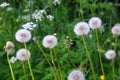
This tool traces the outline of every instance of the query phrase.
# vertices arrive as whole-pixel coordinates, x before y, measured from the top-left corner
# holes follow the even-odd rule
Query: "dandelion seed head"
[[[21,29],[17,31],[15,35],[16,40],[19,42],[23,43],[24,42],[28,42],[31,38],[31,32],[25,29]]]
[[[30,57],[30,51],[27,50],[23,48],[21,49],[19,49],[16,54],[17,59],[21,61],[25,61],[29,59]]]
[[[47,48],[52,48],[56,46],[57,44],[57,38],[55,36],[51,35],[48,35],[44,37],[43,40],[43,46]]]
[[[90,28],[95,29],[100,28],[102,23],[101,19],[98,17],[93,17],[89,20],[89,24]]]
[[[80,70],[72,70],[74,71],[70,72],[67,78],[69,80],[85,80],[85,78],[83,74]]]
[[[111,31],[113,35],[118,35],[116,36],[120,35],[120,24],[115,24],[115,26],[113,26],[112,30],[111,28]]]
[[[114,50],[109,50],[105,53],[105,57],[109,60],[114,59],[116,54]]]
[[[87,35],[88,34],[90,30],[88,24],[85,22],[80,22],[76,24],[74,28],[74,31],[76,35]]]
[[[14,45],[11,41],[7,41],[5,46],[5,50],[9,55],[12,51],[13,52]]]

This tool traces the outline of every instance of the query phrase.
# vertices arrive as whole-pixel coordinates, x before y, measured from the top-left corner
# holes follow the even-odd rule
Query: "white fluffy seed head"
[[[116,36],[120,35],[120,24],[115,24],[115,26],[113,26],[112,30],[111,28],[111,31],[113,35],[118,35]]]
[[[67,78],[69,80],[85,80],[85,78],[83,74],[80,70],[72,70],[74,71],[70,72]]]
[[[105,53],[105,57],[109,60],[114,59],[116,54],[114,50],[109,50]]]
[[[48,35],[44,37],[43,40],[43,46],[47,48],[52,48],[56,46],[57,44],[57,38],[55,36],[51,35]]]
[[[89,20],[89,24],[90,28],[95,29],[100,28],[102,23],[101,19],[98,17],[93,17]]]
[[[90,29],[87,23],[85,22],[81,22],[77,23],[74,27],[74,31],[76,35],[87,35],[89,33]]]
[[[16,54],[17,59],[21,61],[25,61],[29,59],[30,57],[30,51],[27,50],[23,48],[21,49],[19,49]]]
[[[24,42],[28,42],[31,38],[31,32],[25,29],[21,29],[17,31],[15,35],[16,40],[19,42],[23,43]]]

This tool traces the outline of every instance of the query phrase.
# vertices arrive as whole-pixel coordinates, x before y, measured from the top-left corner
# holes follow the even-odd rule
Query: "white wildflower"
[[[27,50],[23,48],[21,49],[19,49],[16,54],[17,59],[23,61],[28,60],[30,57],[30,51]]]
[[[51,35],[48,35],[44,37],[43,42],[43,46],[47,48],[52,48],[56,46],[57,44],[57,38],[55,36]]]
[[[31,32],[25,29],[21,29],[17,31],[15,35],[15,37],[17,41],[22,43],[23,42],[28,42],[31,38]]]
[[[67,78],[67,80],[85,80],[85,78],[83,74],[80,70],[72,70],[74,71],[70,72]]]
[[[5,2],[4,1],[1,5],[0,3],[0,7],[4,7],[9,6],[9,3]]]
[[[57,4],[59,5],[61,2],[61,0],[54,0],[53,3],[54,5],[58,5]]]
[[[120,24],[115,24],[115,25],[111,30],[111,31],[113,35],[118,35],[116,36],[120,35]]]
[[[10,61],[11,63],[15,63],[17,60],[17,58],[13,56],[14,57],[11,57]]]
[[[33,30],[33,27],[34,29],[37,25],[32,22],[28,22],[22,25],[22,26],[24,29]]]
[[[55,18],[51,15],[47,15],[47,17],[46,15],[47,19],[49,19],[51,21]]]
[[[44,14],[46,14],[46,11],[44,10],[34,10],[36,11],[32,14],[32,18],[36,20],[37,22],[39,20],[40,21],[44,18]]]
[[[105,54],[106,58],[109,60],[114,59],[116,54],[114,50],[108,50]]]
[[[74,31],[76,35],[87,35],[89,33],[90,29],[87,23],[85,22],[80,22],[76,24],[74,28]]]
[[[22,19],[25,19],[29,21],[30,19],[30,15],[24,15],[23,14]],[[21,17],[20,15],[19,18]]]
[[[6,45],[5,46],[5,51],[9,54],[13,52],[14,45],[11,41],[7,41]]]
[[[98,17],[93,17],[89,20],[89,24],[90,28],[95,29],[100,28],[102,23],[101,19]]]
[[[8,7],[7,10],[8,11],[12,11],[14,9],[12,7]]]

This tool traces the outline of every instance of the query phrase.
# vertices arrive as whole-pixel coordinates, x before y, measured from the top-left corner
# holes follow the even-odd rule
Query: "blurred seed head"
[[[5,50],[9,55],[12,51],[13,52],[14,45],[11,41],[7,41],[5,46]]]

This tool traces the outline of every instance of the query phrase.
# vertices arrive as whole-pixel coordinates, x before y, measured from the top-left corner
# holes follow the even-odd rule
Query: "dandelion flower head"
[[[23,43],[24,42],[28,42],[31,38],[31,32],[25,29],[21,29],[17,31],[15,35],[16,40],[19,42]]]
[[[27,50],[23,48],[21,49],[19,49],[16,54],[17,59],[21,61],[25,61],[29,59],[30,57],[30,51]]]
[[[112,30],[111,28],[111,31],[113,35],[118,35],[116,36],[120,35],[120,24],[115,24],[115,26],[113,26]]]
[[[109,60],[114,59],[116,54],[114,50],[109,50],[105,53],[105,57]]]
[[[85,80],[85,78],[83,74],[80,70],[72,70],[74,71],[70,72],[67,78],[69,79],[67,80]]]
[[[47,48],[52,48],[56,46],[57,44],[57,38],[53,35],[48,35],[44,37],[43,40],[43,46]]]
[[[100,28],[102,23],[101,19],[98,17],[93,17],[89,20],[89,24],[90,28],[95,29]]]
[[[87,23],[85,22],[81,22],[77,23],[74,27],[74,31],[76,35],[87,35],[89,33],[90,29]]]

